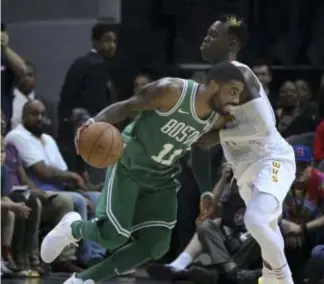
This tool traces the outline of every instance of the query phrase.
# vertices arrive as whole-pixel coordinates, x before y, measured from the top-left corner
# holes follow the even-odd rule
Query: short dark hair
[[[31,67],[32,68],[34,73],[36,73],[36,68],[34,64],[30,61],[29,60],[25,60],[25,64],[27,67]]]
[[[231,80],[235,80],[240,81],[244,83],[245,81],[243,73],[235,66],[232,63],[228,62],[223,62],[215,65],[210,69],[207,75],[207,81],[215,80],[218,81],[227,82]]]
[[[35,103],[35,102],[39,102],[43,104],[47,112],[48,108],[48,106],[45,102],[44,100],[40,99],[32,99],[34,100],[30,100],[25,103],[22,110],[22,116],[24,116],[29,109],[31,105]]]
[[[228,32],[238,38],[242,47],[245,45],[248,39],[248,29],[243,19],[233,14],[229,14],[227,15],[223,15],[218,18],[218,22],[219,21],[227,25],[228,29]]]
[[[97,41],[101,40],[102,37],[105,33],[110,32],[115,32],[115,28],[110,24],[105,22],[98,22],[100,23],[96,23],[92,28],[92,39],[93,41]]]

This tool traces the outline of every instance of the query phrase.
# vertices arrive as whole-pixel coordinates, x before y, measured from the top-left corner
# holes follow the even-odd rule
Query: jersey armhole
[[[188,85],[188,84],[187,80],[180,79],[183,81],[183,87],[181,95],[179,99],[175,105],[169,111],[165,112],[159,111],[160,110],[155,110],[156,113],[161,116],[168,116],[175,112],[179,107],[184,99],[187,91]]]

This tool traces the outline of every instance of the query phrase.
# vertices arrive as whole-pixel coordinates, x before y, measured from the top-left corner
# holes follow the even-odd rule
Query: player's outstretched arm
[[[164,96],[170,89],[170,85],[164,83],[162,78],[162,80],[155,81],[146,85],[136,94],[132,97],[127,100],[122,101],[111,105],[104,109],[93,118],[95,122],[107,122],[113,124],[120,122],[131,116],[134,112],[138,112],[157,109],[161,109]]]

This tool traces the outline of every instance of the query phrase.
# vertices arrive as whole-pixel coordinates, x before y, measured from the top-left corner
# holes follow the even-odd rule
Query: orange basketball
[[[123,153],[123,141],[119,130],[112,125],[107,123],[101,122],[92,124],[83,130],[80,135],[79,142],[79,152],[84,161],[85,161],[92,166],[98,168],[106,168],[116,163],[119,159]]]

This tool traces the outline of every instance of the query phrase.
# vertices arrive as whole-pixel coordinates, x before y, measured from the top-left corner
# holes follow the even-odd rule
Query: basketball
[[[81,132],[79,139],[79,152],[84,161],[94,167],[99,168],[106,168],[116,163],[119,159],[123,153],[123,146],[124,144],[120,133],[118,129],[112,125],[107,123],[102,122],[98,122],[90,125]]]

